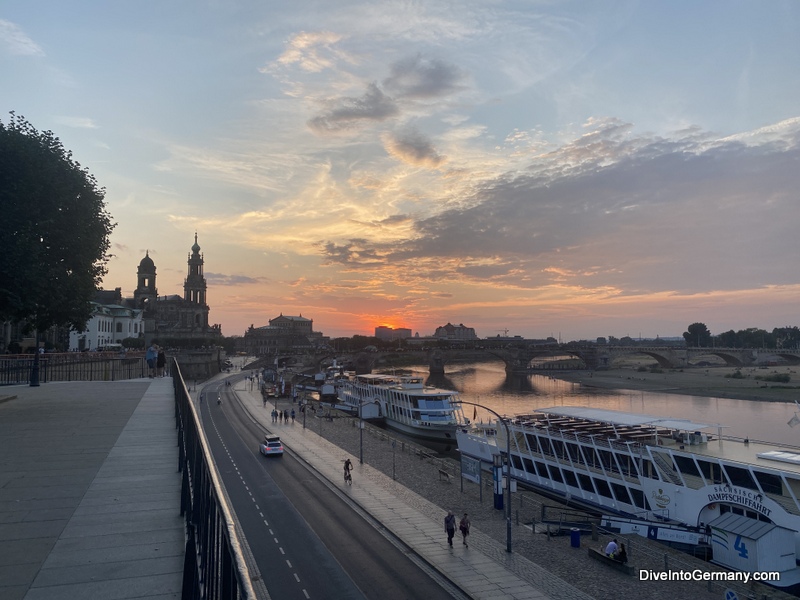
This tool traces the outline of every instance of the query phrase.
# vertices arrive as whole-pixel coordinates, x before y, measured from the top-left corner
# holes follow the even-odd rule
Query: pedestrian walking
[[[162,347],[158,347],[157,350],[156,364],[157,372],[158,377],[164,377],[165,373],[166,357],[164,349]]]
[[[285,411],[284,409],[284,419],[287,424],[289,421],[289,412],[287,408]]]
[[[444,525],[447,536],[447,540],[450,547],[454,546],[453,545],[453,538],[455,534],[456,520],[454,515],[452,511],[448,511],[447,515],[444,520]]]
[[[158,352],[156,344],[151,344],[148,348],[145,355],[145,359],[149,369],[150,369],[150,373],[149,377],[152,378],[156,375],[156,368]]]
[[[279,419],[282,424],[283,421],[283,412],[281,411],[279,411]]]
[[[274,408],[271,413],[272,421],[272,423],[276,423],[277,421],[277,412]]]
[[[291,418],[293,424],[295,422],[296,414],[295,410],[293,408],[291,411]]]
[[[466,512],[464,515],[459,524],[459,528],[462,534],[463,538],[463,544],[468,548],[467,538],[470,532],[471,523]]]

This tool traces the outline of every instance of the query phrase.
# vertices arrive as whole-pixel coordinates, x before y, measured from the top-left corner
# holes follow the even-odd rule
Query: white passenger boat
[[[372,415],[385,420],[386,426],[410,436],[440,442],[454,442],[459,425],[463,423],[460,404],[457,392],[425,386],[422,377],[372,374],[352,376],[338,383],[338,397],[342,405],[351,406],[357,411],[360,406],[363,415]]]
[[[788,588],[800,584],[800,570],[796,567],[800,553],[800,448],[789,449],[765,443],[722,436],[723,425],[574,406],[539,409],[533,414],[504,419],[490,430],[460,428],[456,437],[461,455],[480,461],[485,469],[497,454],[505,455],[510,441],[511,477],[538,490],[609,516],[607,522],[624,532],[636,532],[649,538],[710,545],[715,563],[743,572],[770,571],[781,573],[780,580],[770,584]]]

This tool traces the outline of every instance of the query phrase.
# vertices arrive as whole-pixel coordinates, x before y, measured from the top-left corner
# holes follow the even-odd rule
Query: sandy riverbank
[[[741,369],[742,378],[731,377],[737,369],[733,367],[708,367],[679,370],[664,369],[663,372],[640,371],[636,365],[604,371],[561,371],[553,373],[554,377],[588,386],[701,396],[766,401],[792,402],[800,399],[800,367],[792,366],[784,366],[763,368],[749,367]],[[789,375],[790,379],[789,383],[776,383],[756,379],[784,373]]]

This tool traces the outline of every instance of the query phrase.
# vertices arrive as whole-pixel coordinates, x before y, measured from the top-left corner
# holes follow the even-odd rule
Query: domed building
[[[156,267],[148,251],[139,264],[137,271],[137,284],[133,299],[135,307],[143,310],[146,344],[156,337],[163,344],[169,340],[214,338],[221,336],[221,326],[217,324],[209,325],[209,307],[206,301],[207,285],[203,272],[204,260],[195,232],[195,240],[188,258],[188,272],[184,282],[184,296],[178,294],[159,296],[156,284]]]

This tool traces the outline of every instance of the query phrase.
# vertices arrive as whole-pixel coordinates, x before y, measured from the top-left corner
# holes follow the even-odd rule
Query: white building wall
[[[83,349],[93,350],[111,343],[121,343],[123,339],[131,337],[138,337],[144,332],[144,327],[141,310],[96,305],[93,315],[87,323],[85,332],[70,331],[69,351],[77,351]]]

